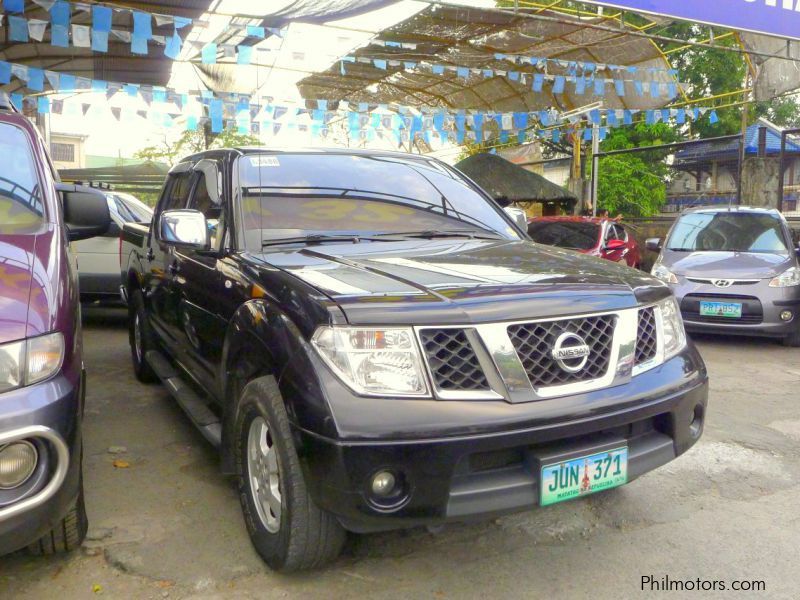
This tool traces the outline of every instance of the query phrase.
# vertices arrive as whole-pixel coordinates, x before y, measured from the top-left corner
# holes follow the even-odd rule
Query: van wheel
[[[144,301],[140,291],[136,290],[131,294],[129,316],[129,337],[134,373],[139,382],[150,383],[157,381],[157,376],[146,360],[146,353],[155,347],[153,335],[145,316]]]
[[[273,569],[286,572],[318,567],[337,558],[346,539],[345,531],[333,515],[317,507],[308,492],[293,442],[287,414],[275,379],[270,376],[255,379],[246,385],[242,393],[235,437],[235,452],[240,500],[247,529],[254,547],[266,563]]]
[[[28,552],[37,556],[68,552],[78,548],[85,538],[88,527],[88,521],[85,508],[82,473],[81,475],[78,495],[66,514],[52,530],[28,546]]]
[[[794,332],[783,338],[783,342],[784,346],[791,347],[800,347],[800,327],[797,327]]]

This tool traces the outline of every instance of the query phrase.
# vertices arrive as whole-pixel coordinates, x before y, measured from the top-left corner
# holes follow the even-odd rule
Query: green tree
[[[226,129],[212,139],[210,144],[206,144],[206,132],[201,129],[194,131],[185,131],[176,141],[170,141],[165,137],[159,144],[145,147],[135,153],[133,157],[145,160],[159,161],[172,164],[181,158],[208,149],[261,145],[258,137],[250,134],[240,134],[236,129]]]
[[[649,216],[657,213],[666,200],[666,184],[670,175],[670,168],[666,161],[667,151],[657,149],[660,145],[672,143],[680,139],[680,132],[664,122],[653,125],[638,123],[625,128],[613,129],[601,146],[602,151],[622,150],[640,148],[654,148],[650,151],[613,155],[599,159],[598,198],[598,209],[608,209],[611,214],[623,214],[631,216]]]

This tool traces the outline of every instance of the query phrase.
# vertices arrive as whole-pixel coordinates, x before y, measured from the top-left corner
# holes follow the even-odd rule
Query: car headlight
[[[25,340],[0,345],[0,392],[2,392],[42,381],[50,377],[60,369],[63,360],[64,350],[64,341],[61,333],[53,333]]]
[[[791,267],[779,275],[772,279],[769,283],[769,287],[776,287],[780,288],[785,287],[791,287],[800,285],[800,269],[797,267]]]
[[[657,262],[653,267],[651,271],[651,275],[656,278],[664,282],[673,284],[677,284],[678,280],[674,273],[673,273],[667,268],[663,265]]]
[[[329,366],[345,384],[358,394],[378,396],[428,396],[428,389],[420,355],[412,330],[408,328],[383,328],[336,326],[323,326],[316,331],[311,342]]]
[[[664,355],[664,361],[668,360],[682,350],[687,344],[687,339],[682,318],[678,304],[676,299],[672,296],[658,303],[658,311],[661,315]]]

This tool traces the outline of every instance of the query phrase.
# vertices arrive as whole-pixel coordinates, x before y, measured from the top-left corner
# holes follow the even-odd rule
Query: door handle
[[[169,266],[169,270],[172,275],[176,275],[179,271],[179,266],[177,261],[173,261]]]

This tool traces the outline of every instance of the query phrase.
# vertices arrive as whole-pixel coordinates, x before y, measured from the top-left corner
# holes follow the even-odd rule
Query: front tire
[[[783,342],[784,346],[791,347],[800,347],[800,327],[796,327],[794,331],[784,338],[783,337]]]
[[[66,514],[55,526],[52,530],[28,546],[28,553],[38,556],[69,552],[79,547],[85,538],[88,527],[88,519],[86,514],[83,487],[83,480],[81,474],[78,495]]]
[[[138,289],[131,293],[129,315],[129,340],[131,351],[134,373],[137,379],[143,383],[154,383],[158,378],[147,361],[145,353],[155,348],[153,333],[147,321],[142,294]]]
[[[242,392],[239,415],[236,426],[235,449],[240,500],[247,529],[254,547],[266,563],[274,570],[287,572],[318,567],[337,558],[346,539],[346,533],[334,516],[316,506],[308,492],[292,437],[287,413],[275,379],[269,375],[254,380],[247,384]]]

